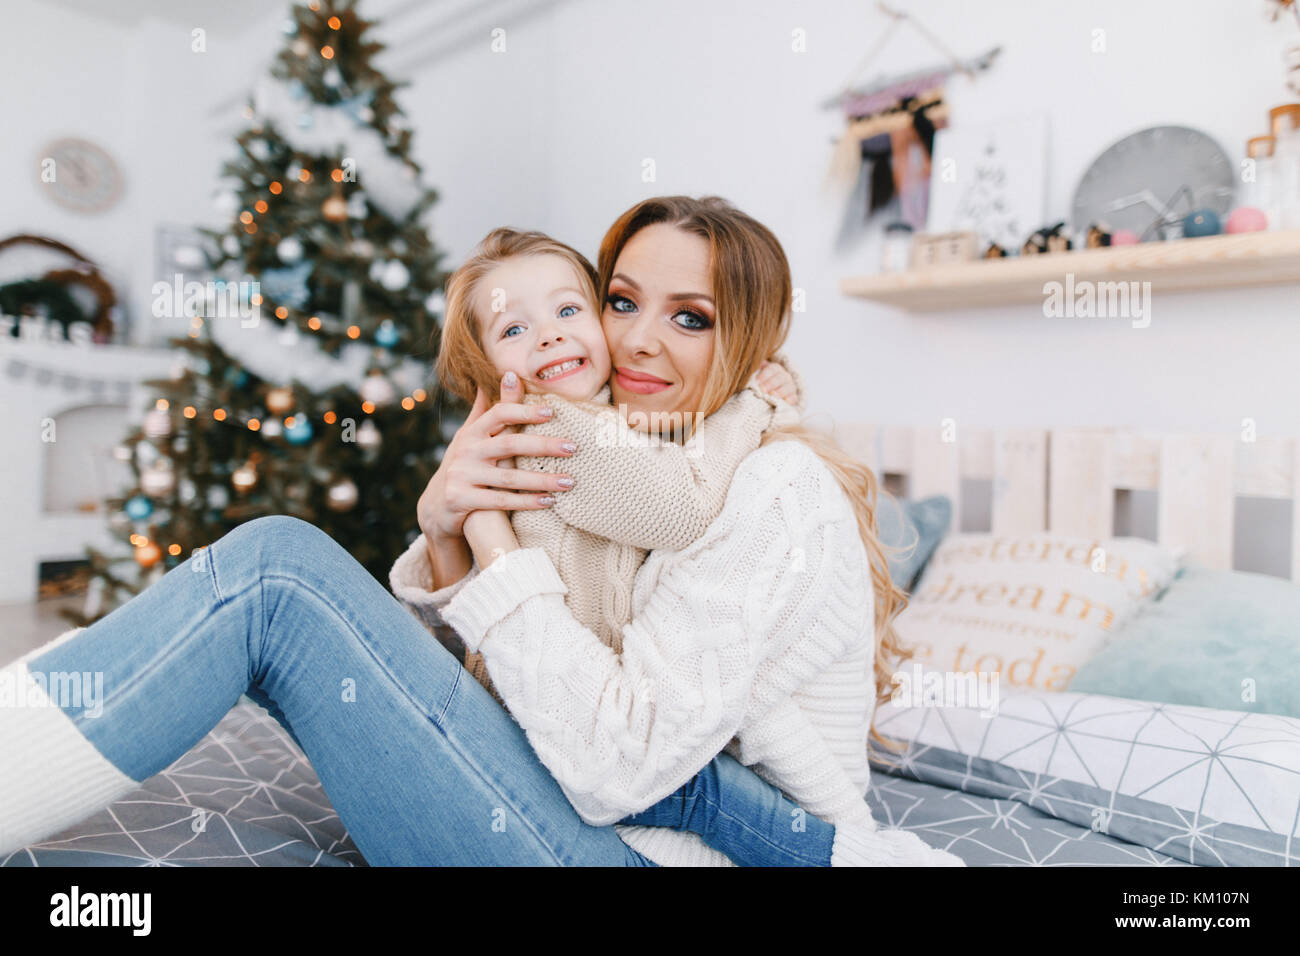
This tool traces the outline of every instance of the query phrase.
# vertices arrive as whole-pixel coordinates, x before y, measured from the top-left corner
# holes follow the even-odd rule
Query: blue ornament
[[[310,421],[302,414],[294,416],[293,423],[285,427],[284,436],[290,444],[299,445],[304,444],[312,438],[313,430]]]
[[[1217,213],[1212,209],[1205,208],[1193,211],[1184,218],[1183,223],[1184,236],[1190,238],[1211,236],[1220,234],[1222,230],[1220,219]]]
[[[226,381],[238,388],[242,387],[247,383],[248,377],[244,370],[233,366],[229,366],[226,371],[225,376]]]
[[[274,303],[297,309],[301,308],[309,301],[308,279],[314,268],[314,262],[305,261],[295,265],[280,269],[265,269],[260,276],[260,291]]]
[[[385,319],[377,328],[375,334],[375,339],[376,343],[385,348],[391,348],[396,345],[400,337],[396,326],[391,320]]]
[[[285,20],[282,26],[282,31],[286,36],[291,36],[297,33],[297,25],[295,20],[290,18]]]
[[[137,521],[147,519],[152,513],[153,509],[153,505],[150,499],[143,495],[137,495],[126,501],[124,509],[128,517]]]

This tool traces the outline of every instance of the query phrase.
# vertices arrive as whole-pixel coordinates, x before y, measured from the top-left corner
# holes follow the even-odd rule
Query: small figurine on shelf
[[[984,258],[989,259],[1004,257],[1008,255],[1007,251],[1000,245],[992,241],[984,253]]]
[[[1069,251],[1072,247],[1072,243],[1067,233],[1063,232],[1066,224],[1062,221],[1051,227],[1044,227],[1038,230],[1029,237],[1022,247],[1022,254],[1027,255],[1048,254],[1058,252]]]
[[[1112,235],[1105,223],[1094,223],[1089,225],[1086,234],[1085,247],[1089,249],[1108,247],[1112,244]]]
[[[1202,208],[1189,213],[1183,220],[1183,235],[1187,238],[1203,237],[1217,235],[1222,232],[1220,218],[1215,210],[1207,208]]]

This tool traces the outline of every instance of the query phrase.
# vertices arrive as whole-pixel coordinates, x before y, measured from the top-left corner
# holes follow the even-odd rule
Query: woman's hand
[[[755,374],[755,383],[764,391],[781,399],[793,405],[798,399],[798,391],[794,379],[782,365],[776,362],[765,361],[759,368]]]
[[[502,379],[501,401],[489,408],[487,396],[480,390],[469,416],[450,442],[438,469],[417,502],[417,522],[427,542],[436,590],[459,580],[469,570],[470,556],[463,529],[466,517],[473,511],[534,510],[551,506],[554,492],[564,490],[559,480],[570,476],[517,470],[508,459],[521,455],[570,457],[577,447],[561,438],[516,433],[517,426],[546,420],[552,412],[545,404],[523,405],[523,387],[511,372]]]

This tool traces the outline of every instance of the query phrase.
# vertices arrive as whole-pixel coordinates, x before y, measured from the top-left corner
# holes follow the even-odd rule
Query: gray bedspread
[[[366,864],[325,795],[320,782],[304,755],[267,711],[245,698],[196,746],[173,765],[103,811],[45,841],[8,855],[0,866],[339,866]],[[1016,800],[977,795],[939,785],[876,772],[869,800],[875,817],[885,825],[915,830],[925,841],[952,851],[973,866],[1031,865],[1142,866],[1187,865],[1174,858],[1056,818]]]

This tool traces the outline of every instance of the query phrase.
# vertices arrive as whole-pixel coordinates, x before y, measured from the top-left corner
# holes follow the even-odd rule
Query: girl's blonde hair
[[[512,258],[536,255],[555,255],[570,263],[596,315],[600,314],[596,272],[589,260],[573,248],[540,232],[498,228],[489,233],[475,248],[467,259],[448,279],[445,292],[446,304],[439,352],[436,362],[436,376],[444,386],[472,405],[481,387],[492,403],[499,399],[500,375],[487,356],[482,340],[482,316],[476,316],[472,307],[476,285],[493,267]]]
[[[700,410],[707,417],[745,386],[756,369],[779,350],[789,331],[792,285],[788,261],[778,240],[770,230],[720,197],[667,196],[648,199],[627,210],[609,229],[601,244],[598,260],[599,301],[604,303],[619,254],[634,234],[648,225],[665,223],[703,237],[710,244],[712,295],[716,306],[715,343]],[[876,512],[878,495],[890,497],[869,467],[845,453],[829,436],[798,424],[766,432],[762,444],[777,440],[800,440],[807,444],[829,468],[849,498],[867,555],[874,595],[875,635],[874,676],[878,706],[891,698],[893,672],[912,654],[902,647],[892,621],[908,604],[907,594],[893,583],[886,559],[886,548],[879,540]],[[872,720],[871,736],[893,751],[897,744],[879,735]]]

